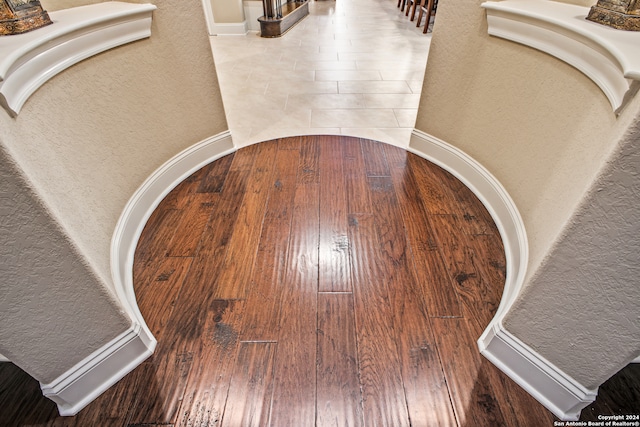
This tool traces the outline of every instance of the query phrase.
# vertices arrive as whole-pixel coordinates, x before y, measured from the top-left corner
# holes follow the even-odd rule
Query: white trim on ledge
[[[619,114],[640,87],[640,56],[637,49],[640,44],[640,32],[618,30],[586,20],[590,8],[560,2],[545,0],[507,0],[503,1],[487,1],[481,6],[487,10],[488,31],[490,35],[506,39],[529,46],[547,53],[575,67],[595,82],[608,98],[614,111]]]
[[[140,364],[153,353],[156,343],[152,336],[147,335],[146,330],[135,322],[131,327],[49,384],[41,384],[41,388],[44,395],[56,403],[61,416],[73,416],[101,394]]]
[[[118,46],[148,37],[151,33],[152,12],[157,8],[151,4],[135,4],[119,2],[105,2],[58,11],[49,13],[53,24],[24,34],[0,37],[0,103],[11,115],[15,117],[29,97],[42,85],[57,74],[77,63],[92,56]]]
[[[136,302],[132,276],[134,256],[138,240],[149,217],[162,200],[172,189],[198,169],[209,163],[234,151],[233,142],[229,130],[202,141],[186,149],[169,160],[148,177],[127,203],[115,228],[111,243],[111,272],[118,299],[127,311],[129,315],[139,323],[149,336],[153,335],[148,328]]]
[[[447,170],[463,182],[480,200],[490,213],[500,232],[504,245],[507,267],[507,274],[502,298],[495,316],[478,341],[479,350],[488,359],[558,417],[566,420],[577,419],[582,409],[595,399],[597,390],[588,390],[509,333],[502,326],[502,321],[522,288],[528,261],[528,246],[526,232],[522,219],[515,204],[498,180],[480,164],[464,152],[437,138],[418,130],[413,130],[408,150],[429,160]]]

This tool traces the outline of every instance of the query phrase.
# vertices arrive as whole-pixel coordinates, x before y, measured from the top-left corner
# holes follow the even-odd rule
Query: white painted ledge
[[[119,2],[105,2],[49,13],[54,24],[24,34],[0,37],[0,103],[12,116],[16,116],[29,97],[47,81],[62,71],[87,58],[115,47],[138,40],[149,37],[151,33],[152,12],[157,8],[151,4],[135,4]]]
[[[590,8],[547,0],[506,0],[485,2],[481,6],[487,10],[488,34],[523,44],[545,52],[575,67],[596,83],[608,98],[615,112],[619,114],[624,107],[640,88],[640,32],[618,30],[585,20]]]

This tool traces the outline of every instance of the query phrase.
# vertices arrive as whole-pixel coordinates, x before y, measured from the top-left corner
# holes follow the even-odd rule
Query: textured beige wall
[[[584,199],[571,221],[503,323],[505,328],[533,346],[540,354],[556,354],[555,363],[572,373],[575,379],[587,387],[595,388],[640,354],[640,278],[640,209],[640,119],[622,140],[613,156],[606,162],[598,179]]]
[[[617,119],[606,97],[594,83],[574,68],[544,53],[504,40],[488,36],[484,10],[479,7],[482,1],[449,0],[439,7],[416,127],[462,149],[490,170],[508,190],[519,208],[529,232],[531,271],[540,263],[597,173],[602,161],[613,149],[612,143],[620,139],[638,109],[629,108]]]
[[[581,292],[575,295],[562,288],[560,279],[571,272],[566,270],[542,276],[538,268],[551,251],[555,242],[571,253],[570,241],[564,234],[578,233],[577,229],[564,229],[576,224],[574,215],[601,172],[619,149],[623,137],[640,112],[638,98],[617,119],[605,95],[593,82],[572,67],[544,53],[504,40],[488,36],[485,12],[479,6],[483,1],[448,0],[439,5],[416,127],[460,148],[489,169],[507,189],[521,212],[527,230],[530,247],[530,259],[525,285],[527,299],[545,293],[548,298],[571,301],[577,306],[588,299],[611,296],[609,292],[601,293],[600,284],[594,277],[579,274]],[[525,335],[533,316],[544,316],[546,310],[519,312],[517,307],[511,314],[508,329],[518,327],[519,337],[560,367],[584,382],[586,365],[574,366],[575,357],[567,357],[570,350],[576,355],[592,355],[586,343],[568,349],[557,346],[536,347],[536,340],[542,335],[553,336],[550,343],[573,342],[574,337],[559,324],[550,324],[538,335]],[[600,379],[611,372],[620,362],[607,361],[602,350],[591,364],[603,363],[596,376]],[[600,276],[604,280],[617,280],[628,275],[630,266],[622,264],[609,267],[607,274],[617,273],[616,277]],[[583,328],[597,335],[607,332],[591,323]],[[618,305],[613,301],[601,308],[617,309]],[[628,311],[623,317],[631,318],[635,315]]]
[[[48,383],[103,344],[127,329],[130,322],[121,312],[115,300],[111,298],[103,283],[86,264],[74,245],[51,217],[5,150],[0,141],[0,268],[2,275],[0,286],[0,344],[3,354],[43,383]]]
[[[77,284],[76,288],[102,286],[97,292],[102,299],[113,293],[110,269],[110,241],[117,221],[128,199],[150,174],[172,156],[199,141],[227,130],[227,126],[200,1],[156,0],[151,38],[114,49],[83,61],[50,80],[31,97],[15,120],[0,110],[0,139],[6,152],[18,165],[55,220],[82,256],[81,262],[90,266],[91,274],[84,285]],[[41,348],[35,342],[30,355],[36,363],[42,359],[35,357],[36,350],[48,355],[59,354],[38,375],[38,379],[49,378],[72,366],[72,358],[62,360],[70,344],[61,340],[52,348]],[[38,329],[43,320],[19,309],[14,318],[2,323],[3,333],[14,334],[14,342],[29,328]],[[98,324],[94,335],[88,338],[95,349],[104,343]],[[52,313],[52,321],[73,319],[73,310]],[[65,296],[81,302],[95,297],[82,291]],[[79,262],[70,251],[61,256],[60,264]],[[4,340],[0,352],[11,358],[18,351],[4,346]],[[52,11],[63,2],[45,1],[44,6]],[[38,260],[24,262],[24,275],[31,275],[31,264]],[[20,277],[5,286],[21,286]],[[70,6],[87,2],[66,1],[63,5]],[[110,322],[105,322],[104,329],[111,331]],[[77,322],[78,333],[86,328]],[[59,333],[74,335],[73,329]],[[56,299],[45,302],[55,306]],[[73,356],[87,356],[86,351]]]

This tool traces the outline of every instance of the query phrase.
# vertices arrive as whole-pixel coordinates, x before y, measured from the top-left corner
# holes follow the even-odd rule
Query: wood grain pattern
[[[319,293],[318,298],[317,388],[317,404],[316,425],[338,427],[356,427],[364,425],[362,403],[358,374],[358,356],[356,342],[356,333],[354,317],[353,296],[349,293]]]
[[[154,355],[74,417],[58,417],[54,403],[41,396],[38,383],[12,364],[0,364],[0,426],[128,427],[171,426],[432,426],[551,426],[555,417],[480,355],[475,342],[498,306],[506,274],[504,252],[497,229],[478,200],[457,180],[435,165],[395,147],[361,139],[335,136],[284,138],[246,147],[197,171],[169,193],[150,218],[137,246],[133,278],[139,307],[159,342]],[[617,376],[582,417],[594,421],[599,413],[638,412],[640,369],[630,368]]]
[[[278,357],[275,363],[273,400],[271,411],[271,426],[298,426],[313,425],[315,421],[316,381],[316,338],[318,263],[319,186],[306,180],[307,184],[297,186],[294,201],[294,208],[285,275],[282,285],[278,345]]]
[[[347,195],[345,191],[345,182],[343,170],[341,143],[332,138],[326,137],[320,139],[320,201],[320,241],[319,292],[348,292],[352,289],[350,281],[350,258],[347,216]]]
[[[379,249],[373,214],[351,214],[350,219],[350,238],[352,242],[352,255],[355,317],[359,332],[357,337],[360,372],[360,379],[363,397],[364,419],[366,425],[399,426],[410,426],[398,354],[394,337],[394,318],[383,273],[376,262]]]
[[[215,282],[214,291],[216,298],[225,299],[246,298],[247,291],[262,227],[268,193],[271,186],[271,180],[277,147],[275,144],[268,144],[256,159],[251,172],[247,180],[246,188],[241,206],[236,213],[237,217],[232,235],[227,246],[225,262]]]
[[[281,283],[284,278],[292,217],[297,177],[297,167],[300,155],[298,149],[279,150],[277,154],[272,186],[266,211],[262,233],[251,280],[252,289],[247,298],[247,305],[252,306],[262,306],[261,310],[253,310],[248,312],[245,317],[243,327],[242,339],[248,341],[277,341],[279,324],[278,314],[280,309],[282,287]]]
[[[192,340],[193,348],[200,355],[194,360],[189,379],[189,386],[180,402],[180,410],[175,424],[181,426],[219,426],[224,413],[233,367],[235,363],[239,343],[239,329],[245,309],[244,301],[236,300],[213,300],[207,308],[206,315],[201,320],[204,325],[201,334]]]
[[[391,176],[396,189],[397,205],[402,217],[395,220],[405,225],[405,231],[412,255],[413,264],[415,271],[415,280],[421,288],[421,293],[424,297],[428,315],[435,317],[462,317],[458,295],[448,274],[438,247],[438,243],[420,194],[420,190],[412,168],[407,165],[407,157],[415,156],[395,147],[387,146],[385,152],[391,164]]]
[[[371,198],[375,211],[376,226],[382,252],[380,265],[385,266],[384,276],[391,290],[390,295],[391,309],[395,319],[394,326],[396,343],[400,360],[405,393],[409,415],[412,425],[450,425],[455,423],[455,417],[450,405],[450,399],[429,321],[422,287],[418,283],[411,268],[410,253],[404,233],[402,212],[399,208],[393,181],[390,177],[370,177],[369,182],[373,184]]]
[[[224,412],[223,423],[230,426],[269,426],[269,415],[273,389],[273,368],[277,345],[273,343],[244,343],[240,344],[239,353],[231,375],[231,382]]]

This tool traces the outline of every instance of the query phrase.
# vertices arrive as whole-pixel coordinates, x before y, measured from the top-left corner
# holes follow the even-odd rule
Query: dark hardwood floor
[[[555,417],[478,353],[476,341],[498,307],[505,276],[505,261],[501,239],[488,213],[467,188],[445,171],[403,150],[368,140],[343,137],[318,136],[281,139],[244,148],[199,170],[170,193],[150,218],[137,248],[133,277],[140,309],[159,342],[155,354],[75,417],[59,418],[54,404],[41,396],[37,383],[12,364],[0,364],[0,425],[7,426],[469,426],[552,426]],[[585,420],[596,419],[597,414],[638,413],[640,368],[636,365],[627,368],[602,387],[599,399],[582,413]]]

